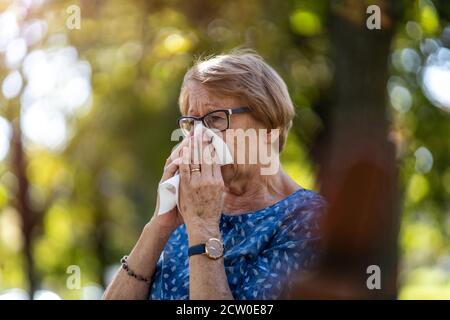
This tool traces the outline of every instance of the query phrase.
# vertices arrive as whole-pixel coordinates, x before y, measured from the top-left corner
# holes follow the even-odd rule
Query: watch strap
[[[188,252],[188,256],[196,255],[206,253],[205,243],[201,243],[203,244],[200,244],[189,247]]]

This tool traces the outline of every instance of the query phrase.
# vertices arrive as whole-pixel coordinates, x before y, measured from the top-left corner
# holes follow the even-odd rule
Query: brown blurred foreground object
[[[397,9],[388,6],[390,1],[372,1],[380,6],[383,17],[381,30],[369,30],[366,26],[366,6],[363,1],[338,1],[332,11],[329,28],[334,57],[335,77],[339,82],[335,82],[330,95],[333,101],[322,101],[318,109],[324,123],[324,130],[313,146],[312,155],[320,166],[319,179],[322,194],[329,200],[329,210],[323,223],[324,233],[324,255],[318,273],[308,278],[300,278],[291,298],[297,299],[395,299],[397,295],[397,241],[399,226],[397,175],[394,146],[388,139],[389,126],[387,112],[386,85],[388,78],[388,59],[392,36],[392,14]],[[366,271],[371,264],[380,267],[380,289],[368,289],[367,280],[374,273]],[[361,19],[355,19],[354,12],[360,12]],[[344,12],[350,12],[354,15],[348,18]]]

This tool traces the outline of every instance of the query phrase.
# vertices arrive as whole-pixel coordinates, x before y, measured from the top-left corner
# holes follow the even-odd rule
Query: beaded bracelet
[[[130,269],[127,262],[128,256],[125,255],[120,261],[121,263],[122,268],[126,271],[128,275],[140,281],[144,281],[145,282],[150,283],[151,279],[149,278],[144,277],[135,273],[134,271]]]

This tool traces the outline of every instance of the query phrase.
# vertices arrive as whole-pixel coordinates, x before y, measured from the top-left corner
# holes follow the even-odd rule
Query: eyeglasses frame
[[[207,113],[201,117],[187,116],[182,116],[177,119],[177,123],[179,128],[181,128],[180,123],[181,120],[186,119],[192,119],[195,121],[201,121],[204,126],[208,127],[204,119],[209,115],[216,112],[225,112],[225,113],[227,117],[227,125],[226,129],[220,130],[218,132],[222,132],[228,129],[229,129],[230,123],[230,116],[233,114],[239,114],[244,113],[251,112],[250,108],[246,106],[242,106],[242,107],[231,108],[227,109],[219,109],[211,111]]]

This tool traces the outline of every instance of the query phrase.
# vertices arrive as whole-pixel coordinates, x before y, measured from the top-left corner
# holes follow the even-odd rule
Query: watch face
[[[218,239],[214,238],[211,238],[206,242],[205,247],[206,253],[210,258],[214,259],[218,259],[223,256],[224,251],[222,242]]]

